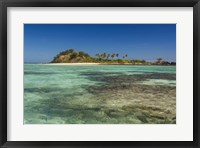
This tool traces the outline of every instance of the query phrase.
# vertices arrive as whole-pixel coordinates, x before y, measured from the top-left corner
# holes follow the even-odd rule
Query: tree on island
[[[129,56],[127,55],[129,54],[125,54],[123,57],[123,59]]]
[[[71,56],[70,54],[70,59],[68,60],[71,60],[77,57],[78,55],[78,53],[76,52],[72,52]]]
[[[110,58],[110,54],[108,52],[107,57],[108,60]]]
[[[96,56],[96,58],[97,56],[100,61],[101,56],[99,52],[98,54],[97,52]]]
[[[54,58],[51,62],[54,63],[69,63],[84,62],[94,62],[95,60],[96,59],[92,57],[88,54],[82,51],[77,52],[73,49],[68,49],[70,50],[66,50],[61,52],[57,55]]]
[[[157,63],[161,63],[163,59],[161,58],[157,58]]]
[[[114,59],[115,57],[119,57],[119,55],[118,53],[114,53],[112,54],[108,53],[106,54],[105,52],[101,54],[99,53],[95,54],[96,58],[91,56],[83,51],[76,51],[73,49],[68,49],[70,50],[65,50],[59,53],[59,54],[55,56],[51,62],[52,63],[75,63],[92,62],[108,64],[123,64],[144,65],[176,65],[176,62],[171,62],[165,61],[164,62],[162,58],[157,58],[156,62],[147,62],[144,60],[132,60],[124,59],[128,57],[128,54],[125,54],[122,59],[118,58],[119,59]],[[113,59],[108,59],[111,58]]]
[[[115,53],[114,52],[111,56],[113,59],[115,57]]]
[[[89,54],[88,54],[83,51],[79,51],[78,54],[80,57],[89,57]]]
[[[106,58],[106,54],[105,51],[102,55],[102,58],[105,59]]]

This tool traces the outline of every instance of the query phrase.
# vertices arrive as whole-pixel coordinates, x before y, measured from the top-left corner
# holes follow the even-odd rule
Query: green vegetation
[[[70,50],[66,50],[61,52],[57,55],[54,58],[51,62],[52,63],[74,63],[89,62],[96,62],[96,59],[92,57],[88,54],[82,51],[80,51],[78,52],[73,49],[68,49]]]
[[[91,57],[89,54],[82,51],[75,51],[74,49],[70,49],[61,52],[57,55],[54,58],[51,62],[52,63],[94,63],[111,64],[122,64],[139,65],[176,65],[176,63],[174,62],[163,61],[162,58],[158,58],[155,62],[148,62],[144,60],[137,60],[139,59],[133,60],[127,59],[128,55],[129,54],[127,54],[122,55],[122,59],[118,53],[98,53],[94,56],[96,57]]]

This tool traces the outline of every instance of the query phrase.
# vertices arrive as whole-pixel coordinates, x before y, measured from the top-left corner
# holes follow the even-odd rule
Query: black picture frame
[[[199,99],[200,95],[199,86],[200,82],[199,78],[200,72],[200,4],[199,0],[1,0],[0,5],[0,31],[1,33],[0,40],[0,101],[0,147],[5,148],[38,147],[139,147],[143,148],[148,147],[171,147],[169,148],[178,147],[191,148],[200,147],[200,130],[199,126],[200,120],[200,103]],[[60,142],[50,141],[7,141],[7,8],[9,7],[193,7],[193,141],[126,141],[86,141],[64,141]]]

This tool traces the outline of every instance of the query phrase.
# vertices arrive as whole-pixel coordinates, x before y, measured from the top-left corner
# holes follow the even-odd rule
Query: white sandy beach
[[[100,65],[100,63],[49,63],[46,65],[62,65],[60,66],[65,65]]]

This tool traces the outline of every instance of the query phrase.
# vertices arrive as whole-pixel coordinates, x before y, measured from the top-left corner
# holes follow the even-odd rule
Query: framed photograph
[[[161,1],[157,0],[124,0],[100,0],[96,1],[66,0],[33,0],[27,1],[7,0],[1,2],[1,52],[0,56],[1,62],[1,89],[0,93],[1,147],[89,147],[171,147],[199,147],[199,78],[199,59],[200,41],[199,37],[200,15],[200,0],[165,0]]]

